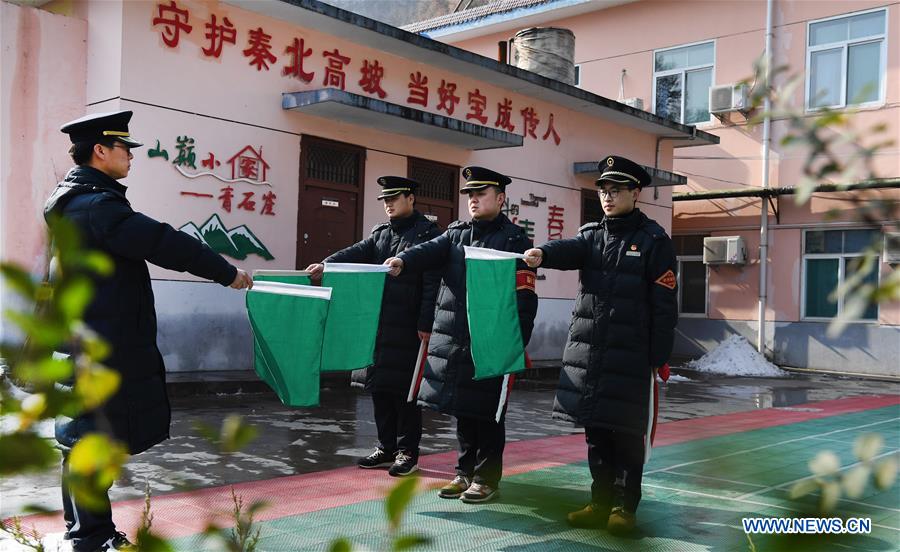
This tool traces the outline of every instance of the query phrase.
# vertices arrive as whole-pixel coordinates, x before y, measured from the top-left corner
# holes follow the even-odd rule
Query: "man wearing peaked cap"
[[[623,185],[631,189],[637,188],[640,189],[649,185],[652,179],[645,169],[638,164],[626,158],[617,156],[609,156],[599,163],[598,170],[602,173],[596,182],[596,186],[602,186],[603,182]]]
[[[533,245],[522,228],[513,223],[501,212],[506,198],[505,189],[511,178],[486,168],[471,166],[461,172],[466,181],[460,192],[469,195],[468,207],[473,220],[452,222],[445,234],[385,261],[394,276],[431,269],[443,268],[442,278],[433,331],[418,397],[419,404],[457,418],[458,458],[455,478],[440,490],[439,496],[469,503],[485,502],[496,498],[502,474],[502,458],[505,445],[505,418],[508,394],[512,380],[509,376],[474,380],[474,365],[469,346],[470,341],[466,304],[465,245],[521,253]],[[535,272],[517,260],[516,293],[522,343],[527,345],[532,331],[537,308],[535,289]]]
[[[117,181],[128,176],[133,156],[130,150],[143,144],[131,138],[128,126],[132,111],[121,111],[86,116],[63,125],[61,131],[68,134],[73,144],[69,152],[76,166],[71,169],[46,202],[44,214],[49,223],[58,216],[67,219],[77,228],[85,248],[104,252],[115,266],[110,276],[94,279],[94,294],[84,314],[84,322],[109,344],[112,353],[103,363],[121,375],[121,384],[115,394],[101,407],[72,419],[58,418],[55,435],[63,452],[63,506],[67,533],[74,551],[121,550],[129,545],[126,535],[115,530],[107,494],[104,507],[92,508],[82,503],[77,495],[70,494],[65,477],[70,449],[86,434],[92,432],[105,433],[125,445],[130,454],[138,454],[169,437],[170,410],[165,383],[165,366],[156,342],[157,333],[154,301],[147,261],[171,270],[184,271],[239,290],[252,284],[249,276],[193,237],[135,211],[126,198],[127,187]]]
[[[398,176],[383,176],[378,178],[377,182],[383,189],[376,199],[380,201],[389,198],[395,197],[401,194],[407,197],[414,196],[419,185],[416,181],[406,178]]]
[[[478,190],[484,190],[492,187],[496,189],[500,192],[505,192],[506,186],[510,184],[511,180],[509,177],[488,169],[476,166],[471,166],[463,169],[463,176],[466,180],[465,184],[460,190],[460,194],[464,194]]]
[[[91,114],[64,124],[60,129],[64,133],[69,135],[73,144],[86,143],[99,143],[115,141],[121,142],[130,148],[141,147],[143,144],[131,138],[128,128],[128,124],[133,115],[133,111],[119,111],[119,112]]]
[[[666,363],[671,352],[677,318],[677,283],[673,243],[661,227],[635,207],[641,188],[651,183],[650,177],[641,166],[623,157],[609,156],[599,163],[600,177],[596,182],[605,218],[582,227],[574,238],[552,241],[524,253],[529,266],[565,270],[580,270],[581,284],[563,356],[563,364],[552,416],[584,425],[592,478],[591,503],[581,510],[567,515],[570,525],[586,528],[607,528],[611,533],[624,534],[633,530],[640,496],[643,465],[649,457],[656,371]]]
[[[423,274],[411,273],[385,281],[381,315],[373,366],[352,372],[352,384],[371,391],[378,439],[375,451],[357,461],[358,466],[365,469],[388,467],[389,476],[406,476],[416,471],[422,430],[422,412],[414,397],[409,402],[410,388],[417,384],[416,365],[420,345],[429,339],[433,323],[435,298],[440,280],[440,273],[430,272]],[[416,181],[398,176],[383,176],[377,179],[382,190],[379,196],[389,220],[374,227],[369,237],[329,256],[323,262],[339,262],[379,264],[413,246],[427,241],[441,234],[438,226],[415,209],[415,194],[419,185]],[[312,278],[319,280],[324,268],[322,263],[316,263],[306,267]]]

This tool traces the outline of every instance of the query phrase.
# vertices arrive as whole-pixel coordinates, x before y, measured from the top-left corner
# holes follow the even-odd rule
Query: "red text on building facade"
[[[216,159],[213,152],[209,152],[208,159],[202,160],[201,165],[208,168],[212,170],[221,165],[221,162]]]
[[[172,0],[169,5],[157,4],[158,15],[152,19],[152,26],[163,25],[164,27],[161,33],[161,37],[166,45],[173,48],[178,45],[182,31],[189,35],[193,27],[188,23],[189,19],[189,11],[178,7],[175,0]]]
[[[266,173],[269,167],[268,163],[262,158],[262,148],[257,151],[252,146],[247,145],[226,162],[231,165],[231,179],[244,178],[261,182],[266,182]]]
[[[325,51],[322,55],[328,59],[328,63],[325,69],[325,74],[323,84],[326,86],[333,86],[343,90],[345,89],[345,80],[344,65],[349,64],[352,58],[341,55],[337,47],[332,52]]]
[[[455,112],[455,106],[460,102],[460,98],[454,94],[458,85],[451,82],[447,82],[442,79],[441,84],[438,90],[439,102],[437,106],[437,110],[445,110],[449,116]]]
[[[291,60],[289,64],[283,67],[282,74],[286,76],[294,77],[307,83],[311,82],[314,77],[314,72],[308,72],[304,71],[304,59],[312,54],[312,48],[305,49],[304,39],[294,38],[292,44],[285,48],[285,53],[290,54]]]
[[[220,189],[222,193],[218,198],[222,203],[222,207],[225,211],[230,213],[232,207],[233,191],[233,187],[229,186]]]
[[[482,124],[486,124],[488,120],[488,116],[484,113],[488,99],[476,88],[473,92],[468,92],[469,113],[466,114],[466,120],[475,120]]]
[[[556,205],[548,205],[548,239],[553,240],[562,238],[564,229],[564,207]]]
[[[237,206],[238,209],[243,209],[251,212],[255,210],[255,206],[256,202],[252,199],[254,195],[254,192],[243,192],[244,198]]]
[[[236,44],[236,29],[227,17],[224,17],[221,25],[217,23],[217,16],[211,13],[211,20],[204,24],[207,30],[205,37],[209,42],[208,46],[202,48],[203,53],[208,56],[219,58],[221,55],[223,44],[228,43],[233,45]]]
[[[520,112],[523,118],[524,135],[537,139],[537,136],[535,131],[539,123],[539,118],[533,107],[528,107],[521,110]]]
[[[269,191],[262,195],[263,205],[260,211],[260,215],[275,215],[274,210],[274,203],[277,196],[271,191]]]
[[[498,104],[498,113],[495,121],[494,126],[508,131],[513,132],[516,126],[511,122],[512,108],[512,101],[507,98],[504,98],[503,102]]]
[[[410,82],[408,83],[409,93],[407,100],[408,103],[421,105],[427,107],[428,101],[428,77],[423,75],[418,71],[410,74]]]
[[[381,82],[384,76],[384,67],[375,59],[371,65],[366,58],[361,69],[362,77],[358,82],[363,91],[371,94],[375,94],[380,98],[385,98],[387,94],[381,87]]]
[[[272,47],[270,43],[272,36],[264,32],[262,28],[258,28],[249,30],[249,47],[243,51],[243,55],[250,58],[249,64],[256,67],[259,72],[263,69],[269,70],[269,63],[276,63],[277,57],[270,52]]]
[[[549,117],[549,121],[547,130],[543,136],[542,139],[546,141],[548,137],[552,136],[557,147],[560,144],[561,140],[560,136],[556,130],[554,126],[554,116],[552,112]]]

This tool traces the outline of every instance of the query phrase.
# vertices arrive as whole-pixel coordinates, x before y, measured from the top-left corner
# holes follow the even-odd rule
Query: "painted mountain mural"
[[[188,222],[178,229],[188,234],[203,242],[216,252],[243,261],[248,255],[255,254],[266,260],[275,259],[265,246],[252,232],[245,224],[229,230],[224,225],[217,214],[213,214],[210,218],[199,227],[192,222]]]

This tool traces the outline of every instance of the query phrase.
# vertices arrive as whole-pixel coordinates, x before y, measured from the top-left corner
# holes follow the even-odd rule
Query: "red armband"
[[[528,290],[535,291],[535,273],[529,270],[518,270],[516,273],[516,290]]]

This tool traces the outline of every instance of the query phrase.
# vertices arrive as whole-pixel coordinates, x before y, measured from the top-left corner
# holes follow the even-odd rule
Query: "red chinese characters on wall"
[[[552,135],[555,145],[560,146],[561,138],[554,126],[554,115],[552,112],[549,117],[548,127],[545,133],[542,138],[545,142],[548,138]]]
[[[275,215],[274,208],[275,200],[277,196],[272,191],[268,191],[262,195],[263,205],[260,211],[260,215]]]
[[[439,110],[445,110],[449,116],[455,112],[455,107],[460,101],[460,97],[456,96],[455,93],[458,84],[441,80],[441,84],[438,90],[439,102],[436,109]]]
[[[188,9],[179,8],[176,2],[172,0],[169,5],[157,4],[157,16],[152,19],[152,26],[162,25],[161,37],[166,45],[173,48],[178,46],[181,31],[188,35],[191,31],[193,27],[188,23],[190,17]]]
[[[361,69],[362,78],[357,82],[365,93],[375,94],[380,98],[385,98],[388,94],[381,88],[381,82],[384,76],[384,67],[380,65],[379,61],[375,60],[370,64],[368,59],[366,59]]]
[[[523,118],[524,136],[530,136],[536,139],[537,137],[535,131],[539,123],[539,118],[533,107],[528,107],[521,110],[520,112]]]
[[[205,37],[208,41],[208,45],[201,50],[206,56],[218,58],[221,56],[223,45],[227,43],[232,45],[236,44],[236,29],[227,17],[224,17],[221,24],[217,24],[217,18],[216,14],[211,14],[211,20],[205,23],[206,32]]]
[[[553,240],[562,238],[564,229],[564,207],[556,205],[548,205],[548,239]]]
[[[285,48],[285,52],[291,56],[291,60],[289,64],[283,67],[282,75],[293,77],[308,83],[312,81],[316,72],[306,72],[304,69],[304,59],[312,55],[312,48],[305,48],[305,39],[294,38],[292,44]]]
[[[427,107],[428,103],[428,77],[423,75],[418,71],[410,74],[410,82],[408,83],[409,93],[407,100],[407,103],[422,105],[422,106]]]
[[[261,182],[266,182],[266,172],[269,167],[268,163],[262,158],[262,148],[257,151],[252,146],[248,145],[241,150],[226,162],[231,165],[231,179],[244,178]]]
[[[488,118],[484,112],[487,104],[487,97],[481,94],[479,89],[477,87],[473,92],[469,92],[468,97],[469,111],[466,115],[466,120],[476,120],[482,125],[487,124]]]
[[[333,86],[343,90],[345,89],[345,74],[343,70],[344,65],[351,63],[351,58],[341,55],[336,47],[332,52],[325,51],[321,54],[328,60],[323,83],[326,86]]]
[[[511,122],[512,108],[512,102],[509,98],[504,98],[503,102],[498,104],[498,110],[497,117],[493,126],[512,132],[515,130],[515,125]]]
[[[248,48],[242,51],[244,56],[250,58],[249,64],[256,67],[258,72],[263,69],[269,70],[269,64],[277,62],[277,57],[271,53],[271,46],[270,41],[272,36],[268,34],[261,28],[249,30]]]
[[[221,201],[222,209],[229,213],[231,212],[232,206],[232,200],[234,196],[233,192],[234,188],[229,185],[221,189],[221,195],[217,198]]]
[[[468,108],[463,119],[487,126],[489,120],[488,106],[489,98],[478,89],[460,90],[457,83],[441,78],[437,93],[437,101],[433,109],[453,116],[462,99],[466,99]],[[183,33],[190,34],[192,30],[189,8],[180,6],[177,0],[156,3],[151,25],[157,29],[164,44],[172,49],[178,46]],[[205,42],[199,46],[204,56],[211,58],[221,58],[226,45],[236,45],[237,29],[230,19],[210,12],[208,21],[204,22]],[[290,60],[282,68],[281,75],[312,84],[317,73],[304,63],[314,54],[314,49],[305,38],[293,37],[283,50]],[[261,27],[248,30],[247,48],[239,51],[258,72],[267,71],[279,60],[273,52],[272,36]],[[537,140],[541,129],[540,141],[551,140],[558,146],[562,143],[561,136],[556,127],[553,112],[546,118],[540,117],[534,106],[516,107],[522,118],[522,136]],[[383,99],[389,96],[384,86],[386,67],[378,60],[363,59],[357,83],[362,92]],[[350,57],[342,54],[338,48],[321,50],[325,63],[323,85],[346,90],[347,82],[346,68],[352,61]],[[416,71],[409,75],[407,104],[429,107],[429,75]],[[513,100],[506,97],[497,102],[493,127],[515,133],[517,126],[513,121]]]

